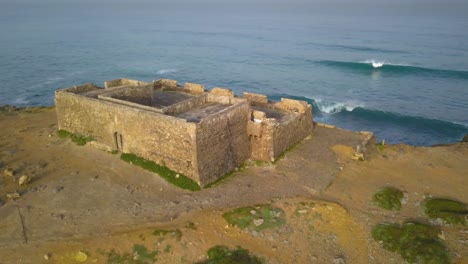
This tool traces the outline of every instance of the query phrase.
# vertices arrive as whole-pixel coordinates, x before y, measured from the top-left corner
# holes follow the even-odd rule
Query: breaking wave
[[[377,70],[390,75],[398,76],[405,75],[415,75],[432,77],[454,79],[463,79],[468,80],[468,71],[458,70],[437,69],[414,66],[403,64],[398,64],[377,60],[368,60],[357,62],[340,61],[324,60],[314,62],[317,64],[338,69],[349,71],[360,74],[370,74],[368,73]]]
[[[363,105],[359,105],[336,102],[332,102],[319,99],[311,99],[306,97],[281,94],[270,96],[271,100],[279,100],[283,97],[306,101],[312,105],[314,120],[335,125],[342,128],[358,131],[363,130],[367,130],[375,132],[376,136],[381,139],[388,139],[389,143],[402,143],[427,146],[437,144],[454,142],[460,140],[464,135],[468,133],[468,125],[455,123],[453,122],[416,116],[406,115],[374,109],[367,108]]]
[[[346,103],[332,102],[321,100],[323,99],[316,99],[311,101],[314,107],[314,109],[318,109],[321,113],[330,114],[338,113],[342,111],[348,111],[348,112],[352,111],[356,108],[362,106]]]

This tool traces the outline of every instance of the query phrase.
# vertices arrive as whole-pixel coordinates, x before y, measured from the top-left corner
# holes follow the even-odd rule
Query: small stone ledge
[[[178,88],[178,85],[176,80],[168,79],[162,79],[154,81],[153,82],[154,88],[157,89],[162,89],[164,90],[166,88],[173,89]]]
[[[247,99],[248,101],[260,103],[268,103],[268,99],[266,95],[254,93],[246,92],[243,93],[243,98]]]

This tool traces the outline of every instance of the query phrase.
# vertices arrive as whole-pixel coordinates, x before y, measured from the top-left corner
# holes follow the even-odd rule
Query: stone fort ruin
[[[245,92],[242,97],[238,97],[229,89],[217,87],[208,92],[203,85],[190,83],[181,86],[174,80],[162,79],[150,83],[126,79],[118,79],[105,82],[103,88],[92,84],[85,84],[56,91],[55,100],[59,129],[94,137],[93,145],[108,151],[117,151],[134,154],[183,174],[197,182],[200,186],[204,186],[216,180],[239,166],[248,159],[272,162],[278,158],[283,152],[309,135],[313,128],[311,105],[303,101],[282,98],[280,102],[272,102],[264,95]]]

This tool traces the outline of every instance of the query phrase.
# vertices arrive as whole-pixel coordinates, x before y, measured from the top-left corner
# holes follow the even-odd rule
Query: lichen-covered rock
[[[4,175],[6,176],[13,177],[14,175],[14,170],[11,168],[6,168],[4,171]]]
[[[23,186],[27,184],[31,181],[31,178],[29,176],[25,175],[24,175],[20,177],[18,182],[20,186]]]
[[[17,192],[13,192],[15,193],[10,193],[6,194],[6,196],[8,199],[15,200],[20,198],[20,194]]]
[[[87,254],[81,251],[80,251],[75,255],[75,259],[76,261],[81,263],[86,262],[87,258],[88,258]]]

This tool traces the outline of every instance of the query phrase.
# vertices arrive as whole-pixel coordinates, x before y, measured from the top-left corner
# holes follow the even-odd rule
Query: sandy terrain
[[[57,129],[54,108],[0,112],[0,231],[0,263],[76,263],[76,255],[80,250],[88,256],[86,263],[106,263],[111,253],[133,255],[134,245],[144,245],[149,251],[158,251],[156,263],[192,263],[206,259],[206,250],[214,245],[241,246],[270,263],[403,263],[399,255],[385,251],[371,238],[370,231],[374,225],[386,221],[400,223],[408,219],[426,220],[420,205],[426,195],[452,198],[468,204],[468,142],[438,147],[385,146],[384,150],[372,149],[365,161],[352,161],[353,149],[362,139],[360,134],[333,128],[316,127],[314,133],[290,151],[275,164],[258,164],[251,162],[231,176],[213,187],[197,192],[189,192],[170,185],[158,176],[120,160],[119,156],[96,149],[91,146],[78,146],[69,140],[58,138],[55,133]],[[232,208],[270,203],[286,212],[286,225],[263,232],[247,231],[228,225],[221,214]],[[468,263],[468,228],[459,226],[442,226],[445,242],[455,263]],[[389,212],[378,208],[371,203],[372,194],[382,186],[394,186],[406,192],[407,201],[400,212]],[[180,230],[180,235],[169,233],[162,237],[153,235],[154,230]],[[25,186],[18,186],[18,178],[23,175],[29,175],[33,180]],[[14,201],[5,196],[16,191],[22,196]],[[8,166],[16,171],[13,177],[2,174]]]

